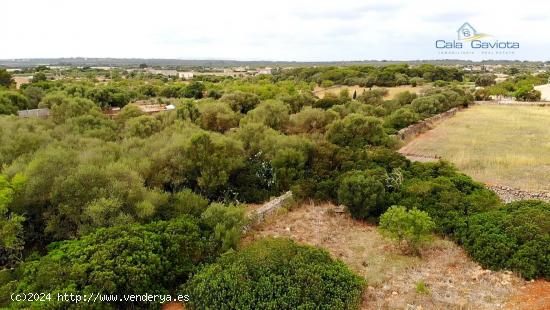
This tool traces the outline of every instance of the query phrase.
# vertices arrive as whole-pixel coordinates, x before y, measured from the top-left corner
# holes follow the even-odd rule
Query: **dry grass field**
[[[525,190],[546,191],[550,190],[550,108],[533,106],[516,106],[476,105],[459,113],[454,117],[444,121],[435,128],[421,135],[402,148],[400,152],[408,154],[416,154],[426,156],[438,156],[455,164],[460,170],[478,180],[486,183],[509,186]]]
[[[369,89],[369,88],[357,86],[342,86],[334,86],[326,88],[320,87],[316,87],[314,90],[314,94],[320,98],[324,97],[326,93],[330,93],[338,95],[342,89],[348,89],[350,95],[351,97],[356,90],[358,97],[364,91]],[[383,87],[388,90],[388,94],[383,98],[387,100],[394,98],[393,97],[397,94],[401,92],[407,91],[415,93],[421,93],[425,88],[420,86],[416,87],[413,87],[409,85],[404,86],[390,87]],[[374,89],[378,87],[373,87]]]
[[[362,309],[548,309],[549,300],[533,297],[534,293],[550,293],[549,282],[529,283],[510,273],[485,270],[471,260],[461,248],[451,242],[437,238],[432,245],[423,250],[422,258],[403,255],[390,240],[385,239],[374,225],[351,219],[347,213],[336,213],[333,204],[311,204],[297,205],[290,210],[282,209],[248,232],[243,241],[246,245],[254,240],[266,237],[281,237],[290,238],[298,242],[312,245],[326,249],[332,256],[341,260],[358,274],[365,278],[367,285],[363,297]],[[425,289],[419,289],[419,283],[424,283]]]

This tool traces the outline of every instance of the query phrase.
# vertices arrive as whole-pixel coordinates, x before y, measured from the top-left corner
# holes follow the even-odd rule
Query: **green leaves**
[[[518,272],[524,277],[530,279],[540,277],[550,279],[550,204],[540,201],[528,200],[514,202],[493,210],[472,215],[467,219],[467,224],[460,229],[458,236],[464,247],[471,255],[484,266],[493,269],[510,269]]]
[[[338,202],[348,207],[351,214],[354,218],[365,219],[369,217],[374,217],[379,215],[382,211],[384,204],[385,189],[383,184],[376,175],[367,171],[353,171],[343,177],[338,188]]]
[[[340,146],[343,146],[355,148],[361,148],[370,145],[376,146],[389,144],[389,139],[382,126],[382,122],[378,118],[356,114],[350,114],[343,119],[333,122],[328,128],[326,137],[331,142]]]
[[[190,306],[200,308],[205,306],[214,309],[356,309],[359,305],[363,284],[362,279],[351,272],[342,262],[334,261],[326,251],[308,246],[303,246],[286,239],[264,239],[236,252],[231,252],[223,256],[215,263],[205,267],[192,278],[182,289],[184,293],[193,296],[190,301]]]
[[[414,208],[409,210],[402,206],[391,206],[380,218],[380,227],[386,234],[400,243],[404,241],[406,242],[408,247],[416,254],[418,254],[421,246],[425,243],[430,240],[431,233],[435,227],[435,224],[427,213]]]

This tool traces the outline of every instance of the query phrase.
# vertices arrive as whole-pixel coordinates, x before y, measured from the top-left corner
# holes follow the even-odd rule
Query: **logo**
[[[467,22],[466,22],[457,30],[458,36],[458,40],[463,41],[470,41],[483,38],[489,36],[489,35],[482,33],[478,33],[473,26],[472,26]]]
[[[519,49],[520,45],[519,42],[506,40],[488,40],[491,36],[487,34],[478,32],[470,23],[466,22],[457,29],[457,39],[451,40],[439,39],[435,41],[435,47],[440,51],[439,54],[474,54],[478,51],[484,54],[513,54],[515,50]]]

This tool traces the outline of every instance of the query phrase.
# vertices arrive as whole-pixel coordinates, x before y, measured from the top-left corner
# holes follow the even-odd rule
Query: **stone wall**
[[[435,124],[443,120],[451,117],[455,115],[461,108],[452,108],[452,109],[423,120],[418,123],[409,126],[398,131],[397,136],[402,142],[407,142],[421,134],[433,128]]]
[[[487,185],[487,187],[496,193],[500,197],[502,201],[507,203],[512,201],[532,199],[542,200],[550,202],[550,192],[531,192],[509,187],[497,185]]]
[[[250,221],[251,223],[245,227],[244,227],[243,231],[245,232],[249,230],[252,225],[260,223],[264,221],[267,216],[275,212],[279,209],[285,206],[285,204],[288,200],[292,198],[292,191],[288,191],[280,196],[273,199],[266,203],[249,215]]]
[[[523,101],[518,101],[496,100],[492,100],[490,101],[475,101],[475,104],[486,105],[496,105],[517,106],[535,106],[546,107],[550,106],[550,102],[546,101],[529,102]]]

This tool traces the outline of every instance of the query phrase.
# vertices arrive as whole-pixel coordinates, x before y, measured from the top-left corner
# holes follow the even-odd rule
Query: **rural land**
[[[92,58],[0,60],[0,309],[501,309],[550,310],[550,62],[506,61],[425,61],[289,62]]]

